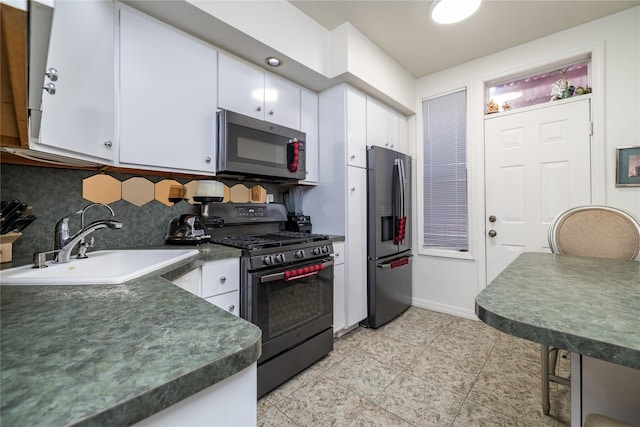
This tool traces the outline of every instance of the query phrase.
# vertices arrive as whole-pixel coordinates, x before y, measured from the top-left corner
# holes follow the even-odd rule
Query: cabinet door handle
[[[54,82],[57,81],[59,76],[58,73],[57,69],[56,69],[52,67],[48,69],[47,69],[45,73],[45,74],[50,80]]]
[[[274,113],[273,109],[272,111],[271,109],[269,112],[269,115],[273,115]]]
[[[56,88],[55,84],[51,83],[49,83],[45,85],[44,84],[43,89],[51,95],[54,95],[56,92]]]
[[[356,159],[355,158],[355,155],[351,155],[350,158],[352,160]]]
[[[105,141],[104,143],[105,147],[110,148],[111,148],[113,144],[112,141]]]
[[[223,283],[227,282],[226,281],[226,277],[225,276],[221,276],[220,278],[220,282]]]
[[[256,112],[257,110],[258,112],[262,110],[262,108],[263,107],[259,106],[256,108]]]
[[[230,306],[229,304],[228,310],[229,312],[233,312],[235,309],[235,305],[231,304]]]
[[[205,159],[206,164],[207,163],[210,163],[212,159],[210,158],[212,157],[207,156]]]

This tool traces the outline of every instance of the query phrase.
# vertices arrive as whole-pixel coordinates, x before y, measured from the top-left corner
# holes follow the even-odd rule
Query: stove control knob
[[[324,254],[325,254],[329,253],[329,249],[328,246],[324,246],[321,248],[321,252]]]
[[[279,253],[274,256],[276,264],[277,263],[284,263],[285,261],[285,255],[283,253]]]
[[[318,247],[314,248],[313,247],[312,254],[315,255],[319,255],[320,253],[320,248]]]
[[[294,252],[294,257],[298,259],[303,258],[305,257],[305,253],[304,250],[301,249]]]
[[[274,259],[272,255],[268,255],[268,256],[263,257],[263,264],[265,265],[269,265],[273,264],[274,260]]]

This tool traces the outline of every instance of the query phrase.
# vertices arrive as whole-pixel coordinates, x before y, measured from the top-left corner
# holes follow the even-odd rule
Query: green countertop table
[[[512,335],[635,369],[640,369],[640,262],[595,258],[586,258],[556,255],[544,253],[522,253],[476,297],[476,313],[479,318],[492,327]]]
[[[599,413],[640,426],[640,262],[595,258],[587,258],[538,253],[522,253],[476,297],[476,313],[481,320],[499,330],[518,337],[571,351],[571,426],[580,427],[589,413]]]
[[[261,350],[261,332],[258,327],[225,311],[172,284],[170,280],[208,261],[239,256],[241,251],[216,245],[200,245],[200,254],[145,276],[118,285],[0,286],[1,304],[1,424],[9,426],[128,425],[148,417],[248,367],[259,358]]]

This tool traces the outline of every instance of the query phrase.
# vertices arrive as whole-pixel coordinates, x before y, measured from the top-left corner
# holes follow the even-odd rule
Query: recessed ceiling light
[[[481,0],[434,0],[430,7],[429,13],[431,17],[436,23],[445,24],[450,24],[459,22],[469,17],[476,12],[480,5]]]
[[[273,57],[269,57],[265,59],[265,61],[269,66],[273,67],[277,67],[281,65],[281,61],[279,58]]]

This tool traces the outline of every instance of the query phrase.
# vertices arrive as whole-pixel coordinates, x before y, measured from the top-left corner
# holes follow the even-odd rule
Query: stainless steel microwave
[[[217,163],[217,176],[243,176],[258,177],[284,181],[304,180],[306,178],[305,133],[300,131],[271,123],[226,110],[220,110],[217,114],[218,138]]]

